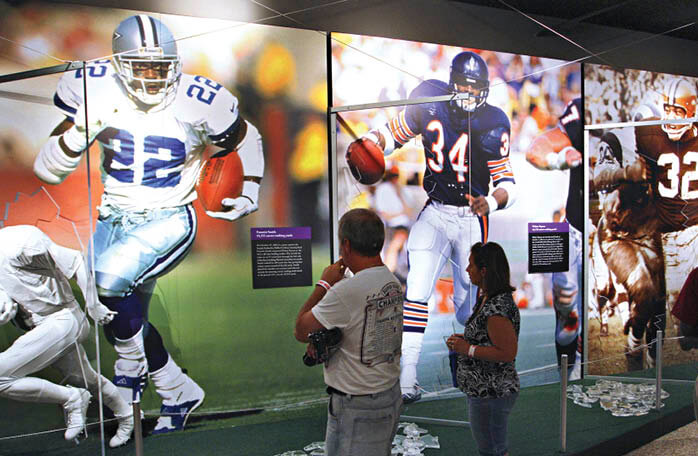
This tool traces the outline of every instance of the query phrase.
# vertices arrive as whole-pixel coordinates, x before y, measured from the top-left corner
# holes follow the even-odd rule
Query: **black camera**
[[[327,363],[330,358],[338,348],[339,343],[341,342],[342,336],[341,330],[338,328],[334,328],[330,329],[323,329],[313,332],[308,335],[309,341],[312,346],[315,350],[316,356],[315,358],[311,357],[307,352],[303,355],[303,361],[306,366],[313,366],[322,363]]]

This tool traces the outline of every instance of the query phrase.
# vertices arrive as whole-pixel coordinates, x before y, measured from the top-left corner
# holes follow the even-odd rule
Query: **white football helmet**
[[[161,21],[143,14],[128,17],[118,25],[114,32],[112,40],[113,62],[119,77],[130,97],[140,103],[150,106],[158,105],[162,103],[169,104],[174,98],[181,75],[181,61],[177,51],[176,41],[168,28]]]
[[[695,117],[697,100],[695,86],[685,79],[679,78],[675,78],[670,80],[665,86],[662,94],[663,104],[662,120],[674,120]],[[663,124],[661,128],[667,135],[671,141],[677,141],[681,139],[685,132],[692,128],[691,122],[685,124]]]

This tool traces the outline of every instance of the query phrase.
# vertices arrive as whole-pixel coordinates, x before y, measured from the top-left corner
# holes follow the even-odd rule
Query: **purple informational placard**
[[[537,223],[528,223],[528,234],[539,233],[569,233],[569,224],[565,222],[541,222]]]
[[[538,223],[528,223],[528,267],[529,273],[562,272],[569,270],[569,224],[565,222],[540,222]]]
[[[312,284],[311,227],[269,227],[265,228],[251,228],[253,288],[273,288],[299,286],[307,286]]]
[[[251,240],[255,241],[262,240],[277,240],[284,239],[288,240],[297,239],[311,239],[311,227],[270,227],[268,228],[251,228]]]

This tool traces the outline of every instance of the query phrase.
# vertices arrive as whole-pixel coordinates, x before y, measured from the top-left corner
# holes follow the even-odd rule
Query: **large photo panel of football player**
[[[354,207],[371,206],[382,216],[388,232],[382,259],[402,279],[406,293],[401,368],[401,387],[405,403],[454,390],[452,366],[455,360],[443,341],[454,332],[460,333],[472,312],[478,289],[472,286],[467,269],[471,246],[477,242],[495,241],[503,246],[510,261],[514,297],[522,315],[517,363],[521,384],[528,385],[559,381],[558,356],[567,353],[579,376],[581,320],[581,216],[583,209],[581,169],[582,134],[580,65],[555,60],[466,48],[362,36],[332,34],[332,81],[333,109],[337,109],[337,216]],[[528,222],[562,222],[570,222],[570,270],[557,274],[528,274]],[[459,93],[463,100],[420,102],[421,98],[448,97]]]
[[[668,378],[695,379],[698,313],[695,296],[695,286],[698,246],[696,165],[697,127],[692,123],[617,126],[621,123],[648,121],[677,121],[696,116],[698,78],[596,65],[584,65],[585,109],[586,124],[591,127],[609,125],[613,128],[589,129],[589,239],[590,251],[589,266],[588,339],[589,373],[602,375],[633,371],[638,375],[653,376],[657,360],[657,331],[663,331],[662,349],[663,375]]]
[[[320,370],[300,368],[303,351],[292,339],[297,305],[307,294],[303,288],[253,290],[249,230],[254,227],[311,227],[314,256],[324,264],[329,256],[326,190],[327,150],[326,119],[326,37],[313,32],[215,20],[83,7],[32,5],[8,9],[2,20],[7,34],[0,61],[1,74],[37,69],[67,61],[88,60],[87,68],[2,86],[0,129],[3,133],[3,160],[14,164],[3,168],[3,226],[28,225],[41,229],[55,244],[81,252],[96,279],[95,321],[101,324],[101,365],[104,376],[114,382],[129,404],[140,393],[148,431],[155,434],[181,431],[193,416],[292,402],[323,395]],[[212,155],[220,161],[237,188],[232,194],[209,192],[205,202],[195,191],[202,163]],[[86,341],[89,358],[94,362],[95,344]],[[5,348],[17,337],[9,328]],[[87,418],[97,416],[93,398]]]

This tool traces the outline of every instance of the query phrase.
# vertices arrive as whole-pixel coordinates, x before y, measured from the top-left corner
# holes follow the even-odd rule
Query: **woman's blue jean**
[[[518,396],[518,392],[499,398],[482,398],[467,396],[467,403],[470,425],[473,436],[477,444],[480,455],[485,456],[501,456],[507,454],[508,450],[507,433],[507,428],[508,418]]]

